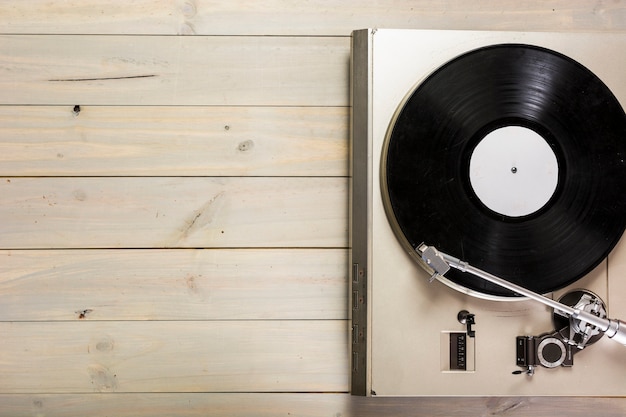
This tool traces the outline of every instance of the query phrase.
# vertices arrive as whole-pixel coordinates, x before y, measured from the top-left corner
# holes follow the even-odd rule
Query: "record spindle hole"
[[[535,213],[547,204],[556,190],[558,183],[559,169],[556,155],[544,138],[532,129],[519,126],[506,126],[497,129],[486,135],[475,147],[470,158],[469,179],[473,190],[482,204],[498,214],[510,217],[520,217]]]

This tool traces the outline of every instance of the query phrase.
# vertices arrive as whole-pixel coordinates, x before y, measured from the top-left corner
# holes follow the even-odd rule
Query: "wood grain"
[[[127,178],[123,177],[81,178],[12,178],[0,179],[0,218],[12,220],[0,223],[0,247],[7,249],[32,248],[162,248],[271,247],[347,247],[347,180],[343,178],[250,178],[238,177],[216,178],[171,178],[151,177]]]
[[[348,82],[350,37],[188,37],[154,36],[5,35],[0,37],[0,104],[21,105],[208,105],[317,106],[346,106],[349,102],[349,87]]]
[[[204,320],[347,319],[347,254],[345,250],[328,249],[202,250],[48,250],[0,251],[0,292],[4,300],[0,305],[0,321],[113,320]]]
[[[156,415],[181,416],[249,417],[253,415],[260,417],[290,416],[309,417],[378,417],[382,416],[413,417],[487,417],[536,417],[551,416],[584,417],[600,415],[604,417],[622,417],[626,412],[626,398],[532,397],[505,397],[485,398],[477,397],[455,398],[450,397],[426,398],[373,398],[351,397],[346,394],[328,393],[321,394],[301,393],[161,393],[157,394],[145,393],[92,393],[83,394],[0,394],[0,416],[12,417],[19,416],[44,415],[48,417],[101,417],[116,416],[151,417]]]
[[[175,107],[81,106],[76,112],[73,106],[0,106],[0,176],[78,176],[83,175],[148,176],[347,176],[348,130],[348,107]]]
[[[69,3],[62,0],[31,0],[27,2],[12,2],[0,5],[0,13],[4,18],[0,23],[0,33],[143,34],[204,35],[349,35],[352,30],[371,27],[438,29],[511,30],[626,30],[626,13],[623,1],[579,0],[528,1],[508,0],[497,1],[477,0],[470,2],[459,0],[403,0],[363,3],[355,0],[302,2],[279,0],[252,2],[241,0],[192,0],[175,2],[164,0],[155,1],[143,0],[122,3],[105,0],[93,0],[87,3]]]
[[[0,323],[0,350],[2,354],[0,361],[0,393],[172,392],[292,392],[347,391],[348,326],[346,321],[309,321],[225,321],[67,322],[45,322]]]
[[[0,343],[0,416],[278,416],[569,416],[623,416],[626,412],[625,398],[500,397],[496,398],[356,398],[340,393],[348,390],[347,323],[337,309],[339,268],[347,243],[347,179],[313,177],[346,175],[346,142],[349,106],[349,37],[351,30],[368,27],[500,30],[581,31],[626,31],[625,0],[530,0],[396,0],[385,2],[271,0],[267,1],[156,0],[67,2],[63,0],[0,1],[0,42],[0,175],[5,175],[0,203],[0,247],[46,249],[2,252],[0,267],[1,304]],[[14,178],[24,176],[202,176],[195,178]],[[52,250],[48,248],[101,247],[119,248],[216,247],[216,249]],[[307,178],[233,178],[229,176],[311,176]],[[226,249],[230,247],[280,247],[275,249]],[[218,36],[133,36],[181,34]],[[288,249],[302,246],[328,249]]]

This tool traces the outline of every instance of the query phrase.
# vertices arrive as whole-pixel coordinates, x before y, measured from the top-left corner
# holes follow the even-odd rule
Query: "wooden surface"
[[[624,401],[614,398],[587,398],[580,400],[564,397],[503,397],[485,398],[479,397],[457,398],[444,397],[422,398],[375,398],[353,397],[339,393],[133,393],[114,394],[99,393],[81,394],[0,394],[0,402],[3,406],[3,414],[10,416],[83,417],[87,412],[93,417],[154,415],[181,416],[277,417],[297,416],[302,417],[344,417],[348,416],[371,417],[387,416],[402,417],[534,417],[557,416],[580,417],[596,416],[609,417],[623,417],[626,412]]]
[[[347,176],[348,128],[349,108],[343,107],[139,106],[81,106],[78,112],[71,106],[0,106],[0,176],[276,176]]]
[[[192,35],[331,35],[347,36],[355,29],[371,27],[439,29],[514,30],[624,30],[626,16],[623,1],[577,0],[528,1],[456,0],[395,0],[374,2],[323,0],[313,1],[270,0],[261,2],[252,2],[245,0],[223,0],[219,1],[201,0],[139,0],[121,3],[109,0],[96,0],[78,3],[61,0],[31,0],[27,2],[6,2],[0,6],[0,15],[7,17],[0,23],[0,32],[9,33],[147,34]]]
[[[0,392],[7,393],[166,392],[345,392],[348,388],[347,355],[338,353],[347,351],[346,320],[269,321],[114,321],[92,322],[86,315],[82,322],[8,322],[0,323],[0,346],[3,356],[0,372],[11,377],[0,379]]]
[[[111,105],[272,105],[346,106],[349,102],[348,74],[350,41],[348,37],[212,37],[61,35],[0,35],[0,54],[4,76],[0,78],[0,104]]]
[[[626,33],[626,1],[574,0],[543,1],[433,0],[376,2],[336,1],[131,1],[96,0],[81,2],[34,0],[0,2],[0,260],[0,416],[153,416],[157,415],[270,416],[500,416],[587,415],[620,416],[626,414],[625,398],[356,398],[348,396],[348,228],[349,36],[353,29],[370,27],[507,30],[608,31]]]
[[[90,177],[50,178],[0,178],[0,218],[13,219],[0,227],[0,248],[124,248],[285,247],[347,247],[347,182],[345,178],[237,177]]]
[[[348,253],[343,249],[241,249],[181,250],[175,249],[101,250],[0,250],[0,292],[11,303],[0,303],[0,322],[23,321],[71,321],[82,318],[89,321],[136,320],[347,320],[346,266]]]

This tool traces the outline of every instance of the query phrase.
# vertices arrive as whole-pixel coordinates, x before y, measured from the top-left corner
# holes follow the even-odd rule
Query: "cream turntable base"
[[[368,29],[353,32],[352,56],[351,259],[352,362],[352,393],[358,395],[411,396],[464,395],[539,395],[626,396],[626,352],[623,322],[607,319],[626,318],[626,239],[621,238],[626,220],[626,117],[622,108],[626,106],[626,38],[625,34],[437,31]],[[549,300],[541,303],[519,289],[484,280],[486,274],[543,295]]]

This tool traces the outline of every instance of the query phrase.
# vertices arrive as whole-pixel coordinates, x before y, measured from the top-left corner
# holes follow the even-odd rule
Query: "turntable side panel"
[[[353,34],[351,70],[352,88],[352,108],[351,121],[352,131],[350,143],[351,156],[350,161],[350,218],[349,222],[350,236],[349,246],[351,271],[349,281],[351,288],[350,316],[352,329],[351,342],[352,365],[351,370],[351,394],[366,396],[371,388],[371,335],[369,330],[371,326],[370,277],[372,241],[371,236],[371,223],[372,215],[368,197],[371,192],[372,183],[371,172],[372,135],[371,126],[371,103],[368,99],[371,93],[371,30],[359,30]]]

